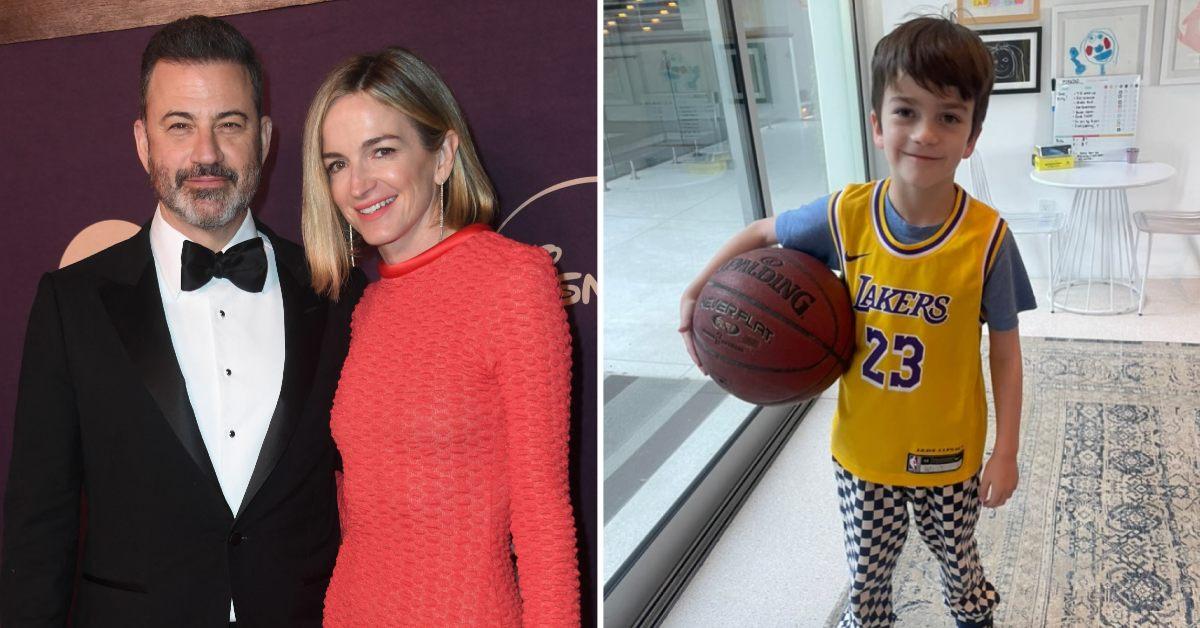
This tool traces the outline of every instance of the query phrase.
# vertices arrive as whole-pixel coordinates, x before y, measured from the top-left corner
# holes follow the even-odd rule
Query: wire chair
[[[1140,242],[1142,232],[1147,234],[1147,249],[1145,267],[1141,280],[1141,287],[1139,294],[1138,315],[1142,316],[1145,298],[1145,285],[1148,272],[1152,247],[1152,238],[1154,234],[1200,235],[1200,212],[1139,211],[1134,213],[1133,218],[1134,223],[1139,232],[1135,244],[1135,253]]]

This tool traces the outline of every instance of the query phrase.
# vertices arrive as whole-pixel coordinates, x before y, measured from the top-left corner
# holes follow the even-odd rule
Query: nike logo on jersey
[[[845,257],[845,262],[847,263],[852,262],[863,257],[865,257],[871,254],[869,251],[868,253],[864,253],[855,255],[847,254]]]

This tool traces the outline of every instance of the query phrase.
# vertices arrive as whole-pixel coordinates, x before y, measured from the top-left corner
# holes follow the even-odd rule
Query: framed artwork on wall
[[[1039,0],[957,0],[957,6],[956,15],[959,23],[967,25],[1000,23],[1024,21],[1034,21],[1039,19]]]
[[[1051,78],[1061,78],[1137,74],[1142,76],[1142,84],[1146,84],[1153,28],[1154,0],[1123,0],[1125,1],[1057,6],[1052,9],[1051,60]]]
[[[1159,77],[1160,84],[1200,83],[1200,0],[1167,0],[1166,9],[1166,16]]]
[[[992,55],[995,73],[994,94],[1036,93],[1041,91],[1040,75],[1041,71],[1041,27],[981,30],[977,32]]]

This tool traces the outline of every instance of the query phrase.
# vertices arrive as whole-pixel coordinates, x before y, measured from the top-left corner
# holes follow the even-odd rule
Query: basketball
[[[761,248],[738,256],[721,266],[709,279],[699,295],[692,319],[692,337],[702,364],[716,383],[735,396],[752,403],[766,405],[798,402],[816,396],[832,384],[848,368],[854,345],[854,321],[849,297],[843,282],[819,261],[806,254],[783,248]]]

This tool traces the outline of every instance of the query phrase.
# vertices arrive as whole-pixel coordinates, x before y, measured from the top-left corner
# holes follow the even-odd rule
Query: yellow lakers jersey
[[[832,449],[835,460],[858,477],[877,483],[907,486],[935,486],[957,483],[974,475],[980,467],[986,432],[987,410],[980,353],[982,296],[984,283],[1007,227],[996,211],[957,188],[953,209],[944,224],[927,240],[912,244],[900,243],[887,228],[884,211],[889,179],[876,182],[850,185],[829,197],[829,222],[855,313],[856,346],[850,368],[840,380],[840,394],[833,426]]]

